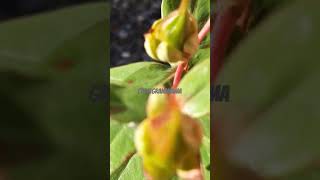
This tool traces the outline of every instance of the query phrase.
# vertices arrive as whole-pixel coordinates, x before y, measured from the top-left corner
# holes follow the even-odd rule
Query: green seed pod
[[[198,28],[197,23],[195,19],[188,9],[190,0],[182,0],[180,7],[176,10],[172,12],[167,16],[163,18],[156,21],[152,26],[148,33],[145,34],[145,42],[144,46],[148,55],[154,59],[169,63],[172,65],[174,65],[181,61],[184,61],[194,54],[197,50],[199,45],[198,38]]]
[[[138,153],[143,159],[143,164],[146,174],[153,180],[169,180],[178,172],[191,170],[199,167],[200,161],[199,156],[199,152],[202,136],[202,132],[199,123],[190,117],[182,113],[178,104],[176,101],[174,96],[166,95],[153,95],[150,96],[148,103],[147,112],[149,109],[148,116],[138,127],[135,134],[135,143]]]

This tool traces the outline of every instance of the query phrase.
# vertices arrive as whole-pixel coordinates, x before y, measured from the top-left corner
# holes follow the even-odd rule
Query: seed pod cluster
[[[135,143],[138,153],[143,159],[143,164],[145,172],[150,180],[168,180],[180,172],[185,172],[199,168],[200,164],[199,151],[202,137],[202,133],[200,125],[197,121],[182,113],[178,104],[174,96],[162,94],[152,94],[149,98],[147,108],[147,117],[139,126],[135,135]]]
[[[182,0],[179,8],[163,18],[155,21],[148,33],[145,34],[145,42],[144,46],[148,55],[154,59],[169,63],[174,66],[179,62],[187,60],[191,56],[196,52],[199,46],[198,37],[198,28],[197,23],[195,19],[188,9],[190,0]]]

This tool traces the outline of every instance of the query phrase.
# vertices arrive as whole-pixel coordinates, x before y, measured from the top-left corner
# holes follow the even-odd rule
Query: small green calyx
[[[171,13],[167,16],[154,22],[154,23],[148,33],[145,34],[145,42],[144,46],[148,55],[154,59],[169,63],[173,65],[180,61],[184,61],[194,54],[197,50],[199,45],[198,38],[198,28],[197,23],[195,19],[188,9],[190,0],[182,0],[179,8]]]

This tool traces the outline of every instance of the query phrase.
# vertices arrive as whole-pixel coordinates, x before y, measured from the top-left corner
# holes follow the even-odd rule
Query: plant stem
[[[176,89],[178,86],[180,81],[185,68],[187,62],[183,62],[179,64],[176,70],[173,82],[173,84],[172,88]]]
[[[210,31],[210,17],[204,26],[201,30],[198,35],[199,42],[202,42],[206,36]]]
[[[220,70],[222,66],[225,55],[226,49],[227,49],[233,32],[237,24],[238,19],[242,16],[244,17],[244,26],[246,26],[248,22],[250,0],[238,0],[236,5],[234,5],[225,9],[220,10],[217,15],[214,26],[213,35],[213,43],[210,44],[214,47],[211,50],[212,59],[211,68],[211,81],[215,81]],[[223,0],[218,1],[218,3],[222,4]]]
[[[175,73],[174,79],[173,82],[172,88],[176,89],[178,86],[180,82],[182,75],[185,70],[185,69],[188,64],[189,59],[186,59],[186,60],[179,64]],[[199,43],[203,41],[203,40],[210,31],[210,17],[204,26],[201,30],[198,35]]]
[[[221,13],[218,13],[214,28],[213,37],[214,37],[212,45],[213,47],[211,51],[212,58],[211,69],[211,81],[215,81],[216,78],[221,66],[222,66],[222,62],[232,33],[236,25],[237,17],[233,15],[232,10],[233,9],[228,9]]]

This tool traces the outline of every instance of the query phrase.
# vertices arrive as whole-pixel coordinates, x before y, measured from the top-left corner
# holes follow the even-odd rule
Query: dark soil
[[[122,65],[134,62],[151,60],[149,56],[145,53],[144,46],[144,39],[143,34],[148,31],[151,26],[153,22],[161,17],[161,0],[112,0],[111,23],[111,50],[111,67]]]

